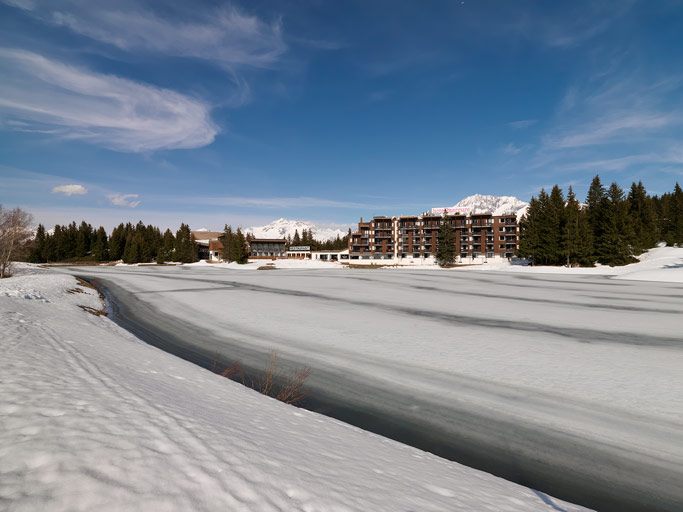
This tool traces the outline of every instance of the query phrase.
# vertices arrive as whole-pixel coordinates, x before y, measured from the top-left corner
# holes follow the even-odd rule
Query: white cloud
[[[580,147],[618,141],[618,139],[630,136],[641,136],[650,132],[656,132],[664,128],[680,124],[683,120],[682,116],[653,111],[642,111],[640,112],[625,112],[615,113],[609,116],[588,121],[578,128],[572,128],[544,139],[545,146],[557,149]]]
[[[225,6],[206,13],[193,7],[165,6],[163,13],[155,13],[151,7],[156,4],[137,0],[113,2],[99,2],[95,0],[82,1],[54,1],[35,9],[28,2],[23,8],[46,23],[66,27],[76,33],[127,51],[142,51],[161,54],[202,59],[226,68],[243,65],[258,67],[269,67],[288,49],[282,37],[282,28],[280,19],[267,22],[231,6]]]
[[[534,125],[539,121],[536,119],[524,119],[526,120],[521,120],[510,122],[509,121],[508,126],[514,129],[524,129]]]
[[[115,76],[101,74],[62,63],[28,51],[0,48],[0,72],[3,76],[0,86],[0,113],[9,121],[20,122],[22,131],[30,130],[46,132],[66,138],[78,139],[119,151],[130,152],[143,152],[164,149],[196,148],[212,143],[218,130],[210,119],[210,107],[204,102],[167,89],[158,88]],[[5,122],[3,127],[16,130],[16,125]]]
[[[122,207],[135,208],[141,204],[141,201],[136,199],[140,197],[139,194],[111,194],[107,196],[112,205],[118,206]]]
[[[53,187],[52,193],[58,193],[63,194],[68,196],[77,195],[84,195],[88,192],[87,188],[82,185],[78,184],[66,184]]]
[[[512,143],[509,143],[504,146],[501,149],[502,152],[507,155],[512,156],[519,154],[522,150],[522,148],[517,146]]]

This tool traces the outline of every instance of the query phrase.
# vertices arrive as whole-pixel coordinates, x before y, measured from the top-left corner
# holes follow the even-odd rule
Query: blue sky
[[[527,200],[543,186],[572,184],[582,198],[594,173],[625,186],[640,178],[652,193],[666,192],[683,179],[683,1],[604,2],[368,1],[219,2],[69,1],[0,0],[0,204],[25,207],[46,224],[83,219],[110,227],[122,220],[138,220],[175,228],[183,220],[195,227],[220,228],[223,224],[260,225],[282,216],[344,226],[374,214],[416,213],[433,206],[450,205],[471,193],[514,195]]]

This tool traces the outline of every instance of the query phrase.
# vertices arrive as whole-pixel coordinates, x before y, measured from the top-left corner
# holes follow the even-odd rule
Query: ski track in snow
[[[584,510],[540,493],[439,458],[318,415],[278,403],[145,344],[104,318],[88,314],[77,306],[101,307],[94,291],[81,287],[81,293],[66,293],[77,286],[72,277],[47,271],[27,272],[0,282],[0,313],[2,357],[0,361],[0,509],[13,511],[44,510],[251,510],[255,511],[478,510],[504,511],[541,510]]]

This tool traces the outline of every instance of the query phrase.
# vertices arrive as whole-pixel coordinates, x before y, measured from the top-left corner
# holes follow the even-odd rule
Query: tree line
[[[102,226],[96,229],[84,220],[79,226],[74,222],[68,225],[56,225],[51,233],[41,224],[37,227],[35,237],[27,259],[31,262],[38,263],[73,261],[85,261],[104,262],[121,260],[126,263],[144,263],[173,261],[188,263],[196,261],[197,253],[196,245],[188,225],[183,223],[175,234],[168,229],[162,234],[158,227],[139,222],[134,225],[130,223],[120,224],[114,228],[109,237]]]
[[[38,225],[28,256],[29,262],[38,263],[90,261],[96,262],[121,261],[128,264],[139,263],[153,263],[176,262],[189,263],[197,260],[197,247],[189,226],[183,223],[175,234],[169,229],[162,233],[158,227],[140,222],[136,224],[121,223],[108,235],[104,227],[95,228],[83,220],[79,225],[75,221],[67,225],[56,225],[49,233],[42,224]],[[224,232],[219,239],[223,245],[222,254],[223,259],[228,262],[247,263],[249,255],[248,245],[253,237],[250,233],[244,234],[240,227],[235,230],[229,225],[225,225]],[[336,240],[322,241],[314,240],[313,230],[303,230],[301,235],[296,231],[294,237],[289,239],[290,245],[310,245],[313,250],[334,250],[347,248],[348,243],[348,235],[342,238],[338,236]]]
[[[593,266],[596,262],[607,265],[623,265],[636,261],[635,256],[663,241],[669,245],[683,245],[683,191],[677,182],[672,192],[657,196],[648,194],[642,182],[632,184],[627,194],[617,183],[613,183],[606,189],[597,175],[592,180],[584,205],[578,201],[571,186],[566,196],[557,184],[548,193],[543,189],[531,199],[528,210],[520,223],[520,256],[531,259],[535,264],[552,265]]]
[[[338,234],[335,239],[327,240],[323,241],[315,239],[314,232],[312,229],[303,229],[300,236],[297,229],[293,237],[291,235],[287,237],[288,245],[291,246],[310,246],[313,251],[321,250],[325,251],[342,250],[348,248],[348,243],[351,236],[351,229],[349,229],[347,234],[341,238]]]

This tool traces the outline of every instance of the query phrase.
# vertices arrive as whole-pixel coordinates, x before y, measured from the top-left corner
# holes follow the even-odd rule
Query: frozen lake
[[[683,500],[683,298],[682,285],[618,280],[596,275],[554,275],[425,270],[301,270],[241,271],[200,267],[101,267],[73,269],[72,273],[96,277],[112,292],[131,324],[198,358],[243,361],[248,367],[264,367],[268,351],[276,350],[286,362],[313,368],[310,384],[319,409],[351,422],[578,503],[606,510],[675,510]]]

